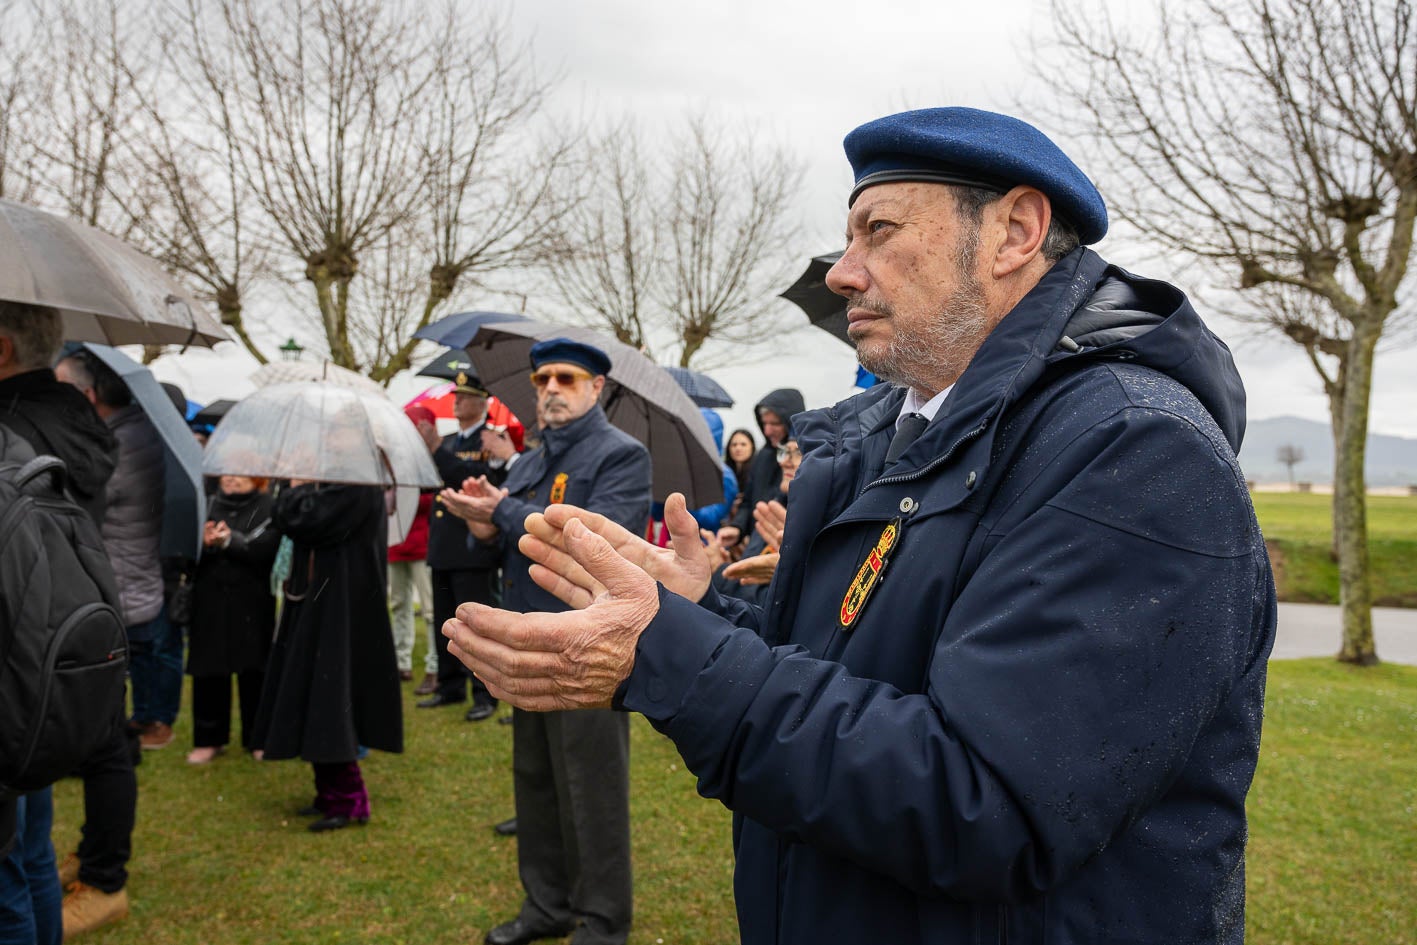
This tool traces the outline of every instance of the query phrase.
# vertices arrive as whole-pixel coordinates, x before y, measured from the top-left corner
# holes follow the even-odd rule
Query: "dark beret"
[[[546,363],[570,363],[584,367],[593,375],[609,375],[611,364],[609,356],[599,348],[564,337],[558,337],[538,342],[532,346],[530,353],[531,365],[535,369]]]
[[[916,110],[883,117],[856,128],[845,137],[844,146],[856,180],[848,203],[849,207],[867,186],[894,181],[926,181],[968,185],[1004,191],[1021,184],[1035,187],[1049,197],[1054,213],[1073,226],[1083,244],[1095,243],[1105,235],[1108,225],[1106,205],[1093,183],[1046,135],[1025,122],[1000,114],[970,108],[952,107]]]

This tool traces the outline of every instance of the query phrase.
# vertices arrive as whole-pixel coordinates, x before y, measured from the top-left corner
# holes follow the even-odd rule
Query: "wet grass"
[[[1325,945],[1417,943],[1417,755],[1412,741],[1417,730],[1417,668],[1393,666],[1357,668],[1325,659],[1272,662],[1260,764],[1248,804],[1251,826],[1248,868],[1248,941],[1253,945]]]
[[[1331,496],[1295,493],[1257,493],[1253,497],[1258,518],[1274,559],[1279,600],[1338,604],[1338,569],[1331,555]],[[1370,496],[1368,501],[1371,586],[1375,605],[1384,606],[1417,607],[1417,497]]]
[[[236,753],[199,769],[183,763],[191,735],[185,701],[175,744],[147,755],[139,769],[140,805],[131,872],[132,916],[83,940],[98,945],[169,945],[173,943],[409,943],[413,945],[468,945],[515,911],[520,899],[513,840],[495,836],[490,827],[511,814],[510,727],[490,721],[469,725],[456,708],[416,710],[409,683],[405,687],[407,751],[402,757],[374,753],[364,764],[375,816],[369,825],[313,836],[292,812],[311,798],[309,767],[296,762],[256,763]],[[1417,943],[1417,751],[1417,669],[1385,665],[1361,670],[1324,660],[1273,663],[1262,757],[1250,803],[1249,942],[1264,945],[1330,945],[1334,943]],[[729,815],[718,803],[700,799],[673,747],[636,716],[631,722],[636,911],[632,945],[737,942],[732,898]],[[77,782],[57,786],[55,839],[62,851],[76,842],[83,803]]]

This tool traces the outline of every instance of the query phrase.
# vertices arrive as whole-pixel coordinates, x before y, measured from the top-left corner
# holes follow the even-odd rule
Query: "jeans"
[[[53,815],[51,787],[20,797],[18,802],[16,842],[10,853],[0,864],[0,945],[59,945],[62,938],[62,891],[59,884],[54,851],[50,838]]]
[[[133,707],[133,720],[138,723],[161,722],[170,726],[176,721],[180,705],[183,670],[183,641],[181,628],[169,622],[165,606],[152,621],[128,627]]]

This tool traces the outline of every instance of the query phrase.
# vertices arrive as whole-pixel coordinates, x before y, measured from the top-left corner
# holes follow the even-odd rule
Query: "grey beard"
[[[896,330],[885,352],[877,357],[858,352],[858,359],[863,367],[881,379],[925,393],[937,394],[941,376],[958,377],[968,365],[989,329],[989,319],[983,300],[981,288],[976,282],[960,286],[945,303],[942,314],[923,325],[913,326],[908,331]]]

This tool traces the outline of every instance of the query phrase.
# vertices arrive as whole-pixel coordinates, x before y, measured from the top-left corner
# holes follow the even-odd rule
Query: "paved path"
[[[1337,606],[1317,604],[1279,603],[1277,633],[1272,658],[1292,658],[1336,655],[1341,645],[1340,612]],[[1395,608],[1373,608],[1375,645],[1379,658],[1387,662],[1417,665],[1417,609]]]

